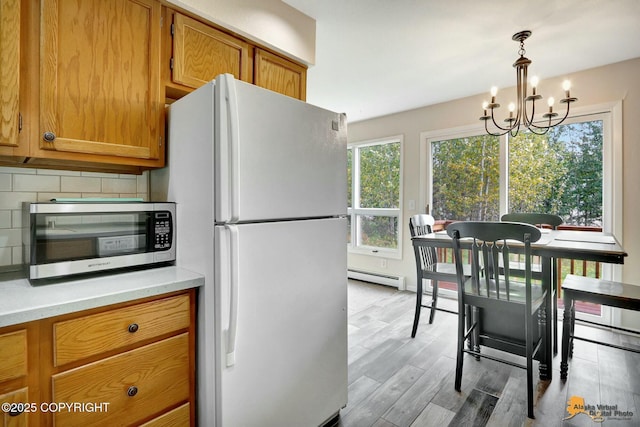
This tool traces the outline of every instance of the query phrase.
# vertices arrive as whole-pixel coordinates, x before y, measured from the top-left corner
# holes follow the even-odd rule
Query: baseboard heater
[[[383,275],[385,274],[376,273],[354,270],[348,270],[348,278],[379,284],[395,287],[400,290],[405,290],[405,277],[403,276]]]

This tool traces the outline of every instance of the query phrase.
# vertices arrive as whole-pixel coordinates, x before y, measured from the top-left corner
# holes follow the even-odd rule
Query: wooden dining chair
[[[519,222],[539,226],[545,226],[555,230],[564,223],[563,219],[559,216],[554,214],[540,213],[510,213],[502,216],[500,221]],[[553,258],[551,263],[552,267],[552,292],[553,314],[553,349],[554,355],[558,350],[558,285],[559,279],[557,276],[557,260]],[[542,269],[541,264],[537,263],[532,265],[532,274],[534,279],[538,280],[542,280]],[[512,264],[512,275],[518,275],[522,276],[522,268],[515,268]]]
[[[421,308],[430,308],[429,324],[433,323],[435,311],[441,311],[456,314],[458,312],[442,308],[437,307],[439,283],[441,281],[457,283],[456,269],[454,263],[439,262],[436,248],[431,246],[418,246],[414,245],[414,250],[417,273],[417,289],[415,311],[411,337],[414,338],[416,334],[419,322],[421,312]],[[430,214],[418,214],[410,217],[409,224],[410,233],[412,238],[416,236],[432,233],[435,221]],[[423,304],[422,300],[423,296],[423,280],[431,280],[432,286],[432,290],[431,301],[427,304]],[[465,273],[470,277],[470,267],[467,263],[464,267]]]
[[[461,391],[464,352],[471,354],[477,358],[484,357],[527,370],[527,412],[529,418],[534,418],[533,403],[534,396],[533,377],[533,359],[542,360],[547,363],[542,347],[545,330],[546,313],[544,306],[547,291],[540,286],[532,286],[531,257],[531,242],[537,241],[541,235],[540,229],[528,224],[504,222],[457,222],[447,226],[447,232],[452,239],[458,282],[458,314],[457,355],[455,386],[456,391]],[[518,246],[517,252],[524,255],[524,278],[517,278],[510,276],[509,257],[512,246]],[[524,365],[492,355],[483,354],[480,350],[483,346],[524,357],[527,361]],[[470,246],[471,252],[471,277],[467,278],[463,272],[462,251]],[[473,349],[465,349],[464,341],[471,338]],[[466,307],[470,308],[472,319],[468,323]]]

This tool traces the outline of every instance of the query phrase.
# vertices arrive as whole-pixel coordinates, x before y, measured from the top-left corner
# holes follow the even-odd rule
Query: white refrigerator
[[[235,79],[226,73],[169,106],[167,167],[151,174],[151,198],[177,201],[177,265],[204,274],[205,284],[198,298],[197,381],[198,425],[223,427],[318,426],[331,419],[347,404],[347,385],[346,148],[346,117]]]

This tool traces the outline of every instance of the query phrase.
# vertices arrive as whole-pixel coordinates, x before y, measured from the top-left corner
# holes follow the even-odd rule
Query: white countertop
[[[133,300],[196,287],[204,286],[204,277],[200,274],[174,266],[111,274],[88,278],[72,279],[62,282],[37,285],[33,285],[25,278],[17,278],[0,281],[0,327],[32,321],[64,314]]]

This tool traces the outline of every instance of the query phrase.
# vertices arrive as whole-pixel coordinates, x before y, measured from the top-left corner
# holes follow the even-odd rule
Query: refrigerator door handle
[[[224,88],[227,117],[227,139],[226,139],[228,159],[226,159],[226,163],[230,169],[229,174],[229,187],[227,190],[230,217],[228,222],[237,222],[240,217],[239,194],[240,188],[239,184],[240,178],[240,162],[239,147],[240,143],[239,132],[238,101],[234,76],[230,74],[223,74],[218,77],[219,81]]]
[[[230,276],[229,318],[227,339],[228,337],[226,360],[226,366],[231,368],[235,363],[235,352],[237,332],[239,285],[239,247],[238,230],[237,226],[231,225],[226,225],[225,228],[229,231],[230,239],[230,252],[229,256]]]

